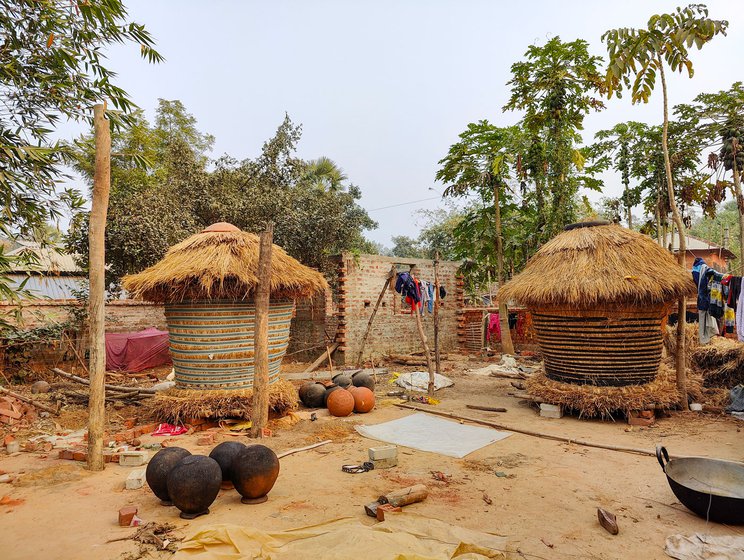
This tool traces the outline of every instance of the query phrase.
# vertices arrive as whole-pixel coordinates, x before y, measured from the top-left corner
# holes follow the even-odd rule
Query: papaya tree
[[[668,95],[665,68],[681,73],[686,70],[691,79],[694,73],[690,52],[692,46],[700,49],[717,35],[726,33],[728,21],[709,19],[707,7],[701,4],[691,4],[670,14],[652,15],[645,28],[621,28],[609,30],[602,35],[602,39],[606,44],[609,57],[606,75],[606,92],[609,97],[620,96],[623,88],[630,90],[632,103],[648,102],[658,78],[660,79],[663,103],[662,147],[668,196],[673,219],[679,233],[679,264],[684,267],[686,251],[685,228],[675,200],[674,183],[668,145],[669,114],[668,107]],[[685,328],[677,328],[677,385],[680,396],[680,404],[685,411],[688,407],[686,385],[685,338]],[[686,314],[686,299],[681,297],[678,303],[679,324],[683,325]]]

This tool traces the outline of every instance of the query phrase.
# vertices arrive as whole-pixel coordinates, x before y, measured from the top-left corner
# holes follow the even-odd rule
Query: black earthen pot
[[[210,452],[209,457],[217,461],[221,469],[222,475],[222,488],[232,488],[231,473],[231,466],[234,458],[242,452],[246,447],[243,443],[232,441],[226,441],[218,445]]]
[[[332,377],[333,383],[343,388],[347,388],[352,385],[352,380],[351,376],[345,373],[339,373]]]
[[[322,383],[316,382],[310,382],[303,385],[302,386],[299,391],[299,395],[302,402],[307,408],[321,408],[324,406],[326,389]]]
[[[326,407],[327,405],[328,396],[334,391],[342,388],[337,385],[333,384],[330,385],[325,388],[325,393],[323,399],[323,406]]]
[[[273,487],[279,474],[280,466],[278,456],[269,448],[260,444],[247,446],[245,450],[235,458],[231,468],[233,484],[242,497],[242,503],[251,504],[266,502],[268,493]]]
[[[222,480],[222,472],[219,464],[212,458],[201,455],[191,455],[181,460],[169,473],[167,479],[168,492],[174,504],[181,512],[181,517],[185,519],[192,519],[201,515],[209,513],[209,507],[215,500],[219,492]]]
[[[351,377],[353,385],[357,387],[365,387],[369,389],[374,392],[375,384],[374,377],[368,372],[364,371],[355,372]]]
[[[155,454],[149,462],[146,469],[146,480],[148,485],[152,491],[161,501],[161,505],[172,506],[173,504],[168,494],[167,483],[167,474],[184,458],[191,455],[189,451],[185,449],[177,447],[168,447],[162,449]]]

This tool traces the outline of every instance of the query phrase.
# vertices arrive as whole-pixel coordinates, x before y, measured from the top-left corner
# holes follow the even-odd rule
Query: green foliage
[[[729,23],[723,20],[715,20],[708,18],[708,8],[702,4],[691,4],[684,8],[677,8],[673,14],[654,15],[649,20],[645,29],[623,28],[609,30],[602,35],[602,40],[607,44],[609,63],[605,79],[608,98],[614,94],[620,96],[623,88],[630,90],[633,103],[643,102],[647,103],[656,83],[657,73],[663,70],[661,64],[666,63],[672,71],[682,72],[686,70],[689,77],[693,77],[694,71],[692,62],[689,57],[689,50],[693,45],[699,50],[717,34],[725,34]]]
[[[106,232],[107,280],[114,287],[124,274],[137,272],[159,261],[171,245],[215,222],[227,221],[246,231],[260,232],[268,221],[274,221],[274,241],[307,265],[322,268],[329,266],[328,256],[342,251],[369,247],[361,232],[377,226],[357,203],[361,195],[359,188],[349,183],[339,168],[328,158],[307,162],[296,157],[296,146],[301,137],[301,129],[286,117],[273,138],[267,141],[258,157],[241,161],[225,156],[216,161],[210,171],[205,154],[214,138],[198,131],[197,123],[180,102],[160,100],[154,126],[149,125],[140,114],[136,116],[136,125],[116,136],[117,157],[112,164],[113,184]],[[87,213],[78,213],[71,226],[67,245],[78,254],[87,255]],[[76,143],[78,168],[90,181],[92,177],[92,146],[89,135]],[[132,145],[148,157],[135,163],[127,155]]]
[[[739,237],[736,233],[738,231],[740,215],[737,206],[736,201],[730,201],[718,206],[716,211],[714,217],[704,215],[694,219],[689,230],[690,234],[723,246],[726,240],[726,235],[728,232],[728,239],[729,243],[727,247],[730,250],[736,255],[741,255],[741,245]],[[739,259],[735,259],[729,262],[729,270],[737,270],[739,267]]]
[[[393,246],[391,250],[391,255],[395,257],[406,258],[424,258],[424,252],[420,245],[419,240],[403,235],[392,237]]]

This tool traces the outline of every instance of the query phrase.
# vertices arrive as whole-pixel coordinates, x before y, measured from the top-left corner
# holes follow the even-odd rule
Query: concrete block
[[[540,403],[540,416],[547,418],[561,418],[563,415],[563,411],[561,405],[555,405],[544,403]]]
[[[381,469],[390,468],[394,467],[398,465],[398,457],[392,457],[394,458],[378,459],[372,461],[375,469]]]
[[[369,457],[371,461],[375,461],[385,459],[390,459],[397,458],[397,446],[393,445],[385,445],[383,446],[372,447],[368,449]]]
[[[144,464],[148,461],[148,453],[145,451],[124,451],[119,454],[119,464],[122,466],[128,466],[135,467],[140,466]]]
[[[135,490],[143,487],[145,480],[145,469],[135,469],[130,472],[125,482],[125,488],[129,490]]]

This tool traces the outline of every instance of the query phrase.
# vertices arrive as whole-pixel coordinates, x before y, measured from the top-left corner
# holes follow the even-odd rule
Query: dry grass
[[[159,394],[148,403],[154,416],[160,420],[175,423],[179,423],[189,418],[221,419],[228,418],[251,419],[253,389],[239,390],[186,390],[172,389]],[[280,417],[298,408],[299,397],[297,391],[292,384],[284,380],[279,380],[269,387],[269,409],[271,416]]]
[[[699,331],[697,323],[685,323],[685,350],[687,366],[689,368],[692,361],[692,354],[699,346]],[[677,326],[666,326],[664,333],[664,346],[669,357],[676,357],[677,353]]]
[[[498,299],[507,301],[514,300],[529,307],[571,305],[584,308],[607,302],[629,305],[643,305],[669,302],[682,295],[694,296],[696,292],[694,283],[689,275],[676,261],[672,255],[647,236],[613,224],[581,228],[563,232],[544,245],[530,260],[524,270],[499,290]]]
[[[14,482],[15,486],[25,487],[36,486],[51,486],[64,483],[77,481],[88,475],[90,471],[86,471],[81,465],[66,463],[68,464],[57,465],[22,474],[20,478]]]
[[[708,345],[700,346],[694,350],[691,355],[692,365],[702,373],[704,386],[709,387],[730,388],[744,382],[744,343],[721,337],[714,337]]]
[[[353,422],[346,422],[339,419],[322,422],[324,423],[316,426],[312,433],[307,438],[308,443],[313,443],[328,440],[335,442],[341,441],[356,433]]]
[[[259,237],[230,226],[234,230],[224,231],[202,231],[171,247],[162,260],[138,274],[125,276],[123,285],[133,298],[157,302],[180,302],[186,300],[242,300],[252,297],[258,282],[257,273],[258,265]],[[276,299],[291,298],[306,298],[328,287],[326,280],[319,272],[304,265],[288,255],[282,248],[274,245],[272,252],[271,296]]]

